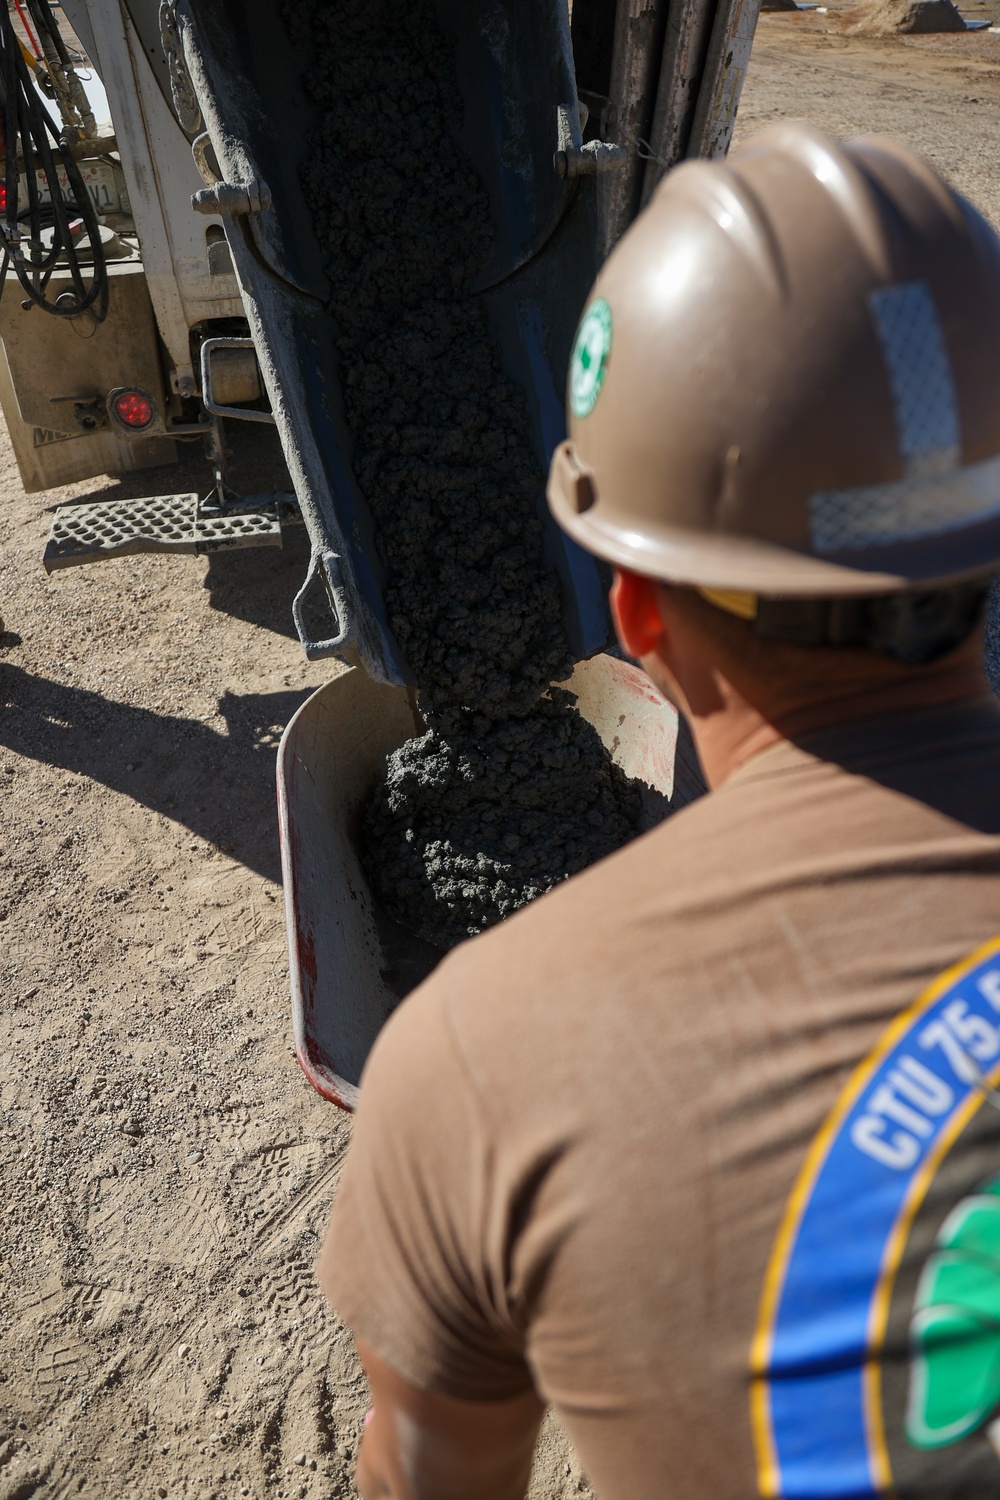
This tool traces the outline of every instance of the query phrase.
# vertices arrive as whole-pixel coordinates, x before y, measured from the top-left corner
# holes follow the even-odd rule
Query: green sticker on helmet
[[[612,316],[610,306],[604,298],[598,298],[587,309],[580,324],[571,358],[570,381],[570,405],[573,415],[579,418],[588,417],[596,404],[604,379],[612,342]]]

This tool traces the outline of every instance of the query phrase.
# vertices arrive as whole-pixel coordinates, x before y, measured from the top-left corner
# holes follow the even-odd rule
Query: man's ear
[[[660,582],[616,566],[614,573],[614,581],[610,594],[611,609],[619,641],[626,653],[634,658],[641,658],[656,650],[665,633],[665,627],[660,610]]]

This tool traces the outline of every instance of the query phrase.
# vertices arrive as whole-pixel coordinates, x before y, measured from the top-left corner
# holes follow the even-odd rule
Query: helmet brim
[[[554,463],[547,490],[549,508],[561,528],[587,551],[609,563],[670,583],[791,598],[873,596],[916,589],[935,588],[1000,570],[1000,514],[974,525],[916,540],[847,550],[822,558],[768,541],[741,536],[713,535],[663,522],[653,524],[645,517],[642,533],[623,527],[621,514],[606,515],[598,494],[586,510],[579,510],[576,489],[565,482],[567,475]]]

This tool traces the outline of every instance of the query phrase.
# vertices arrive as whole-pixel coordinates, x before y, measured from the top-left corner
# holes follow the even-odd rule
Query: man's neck
[[[718,706],[712,712],[698,713],[687,707],[686,714],[709,787],[717,788],[749,760],[775,744],[826,729],[874,717],[961,701],[989,691],[981,666],[981,648],[960,650],[943,662],[926,667],[872,674],[868,681],[821,682],[809,689],[783,690],[779,686],[745,683],[737,687],[722,674],[717,674]]]

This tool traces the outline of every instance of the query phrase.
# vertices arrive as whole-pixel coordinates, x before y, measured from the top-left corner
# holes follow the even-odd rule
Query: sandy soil
[[[923,154],[1000,227],[1000,178],[992,148],[1000,122],[1000,36],[987,31],[931,37],[864,38],[850,34],[859,11],[835,3],[825,15],[815,11],[763,14],[760,19],[737,122],[736,141],[778,118],[807,119],[842,137],[876,132],[895,136]],[[998,0],[982,0],[961,8],[966,18],[1000,16]]]
[[[0,641],[0,807],[4,855],[0,886],[0,1019],[3,1213],[0,1226],[0,1498],[43,1496],[331,1496],[351,1493],[350,1473],[366,1397],[347,1336],[317,1296],[311,1272],[348,1136],[347,1118],[309,1090],[292,1057],[273,781],[276,740],[295,707],[337,667],[304,663],[288,610],[305,565],[304,536],[292,533],[287,550],[109,563],[45,577],[39,561],[53,502],[81,494],[158,493],[207,483],[202,464],[27,498],[5,445],[0,456],[0,598],[8,631]],[[540,1495],[576,1494],[578,1473],[560,1441],[545,1443]],[[242,459],[258,480],[268,457],[256,447]]]
[[[158,493],[206,482],[201,465],[26,498],[5,445],[0,450],[0,609],[8,628],[0,643],[0,1048],[7,1062],[0,1075],[0,1183],[0,1500],[33,1497],[332,1496],[347,1495],[365,1395],[345,1332],[321,1304],[310,1273],[350,1130],[346,1119],[309,1090],[292,1059],[273,785],[274,750],[281,728],[307,693],[336,669],[303,662],[288,610],[304,564],[301,534],[284,551],[129,561],[45,576],[39,564],[52,504],[76,494]],[[744,98],[740,135],[777,116],[808,117],[838,132],[891,131],[923,150],[1000,224],[1000,180],[988,145],[1000,125],[1000,36],[871,41],[846,34],[850,18],[836,10],[762,19]],[[552,1427],[541,1446],[534,1500],[588,1493],[576,1462]],[[258,472],[268,465],[257,451],[244,460]]]

